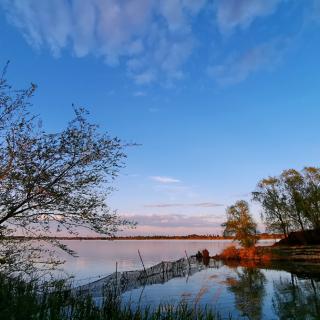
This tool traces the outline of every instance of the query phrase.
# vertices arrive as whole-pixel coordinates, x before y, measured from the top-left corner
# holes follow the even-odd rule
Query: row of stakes
[[[138,248],[138,253],[141,263],[143,267],[144,272],[146,277],[148,277],[147,271],[144,263],[139,249]],[[185,253],[189,268],[190,270],[191,266],[191,265],[189,257],[186,250],[185,249]],[[116,279],[116,284],[118,283],[117,279],[118,271],[118,263],[116,260],[116,273],[115,271]]]
[[[148,278],[149,276],[146,269],[145,265],[143,261],[142,256],[139,249],[138,248],[138,253],[141,263],[142,264],[145,276],[145,278]],[[206,249],[201,252],[203,253],[198,252],[196,256],[198,258],[196,259],[200,258],[200,256],[204,258],[209,258],[209,253],[207,249]],[[116,291],[118,287],[118,262],[116,262],[116,275],[115,273],[116,281]],[[191,263],[188,255],[186,250],[185,249],[185,255],[188,263],[189,271],[191,268]],[[163,277],[165,272],[164,268],[164,264],[163,267]]]

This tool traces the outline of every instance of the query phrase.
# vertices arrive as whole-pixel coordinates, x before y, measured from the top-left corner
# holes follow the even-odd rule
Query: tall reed
[[[116,296],[110,292],[105,293],[102,303],[98,306],[90,295],[83,292],[75,293],[70,288],[64,281],[58,281],[54,283],[40,285],[36,282],[26,282],[20,278],[8,278],[0,273],[0,319],[17,320],[97,320],[103,319],[116,320],[180,320],[212,320],[221,319],[218,315],[209,309],[202,310],[199,308],[193,308],[184,303],[174,305],[164,304],[154,308],[149,307],[145,308],[133,308],[130,306],[123,306],[120,297]]]

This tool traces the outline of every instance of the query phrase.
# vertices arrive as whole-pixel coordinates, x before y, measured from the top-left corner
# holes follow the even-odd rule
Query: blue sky
[[[33,112],[40,114],[47,130],[60,130],[72,116],[72,103],[89,108],[91,118],[104,129],[128,142],[135,142],[142,145],[128,149],[127,165],[115,183],[118,190],[110,198],[110,205],[121,213],[137,220],[140,226],[129,234],[161,234],[215,233],[219,231],[226,207],[239,199],[250,200],[250,193],[261,178],[279,173],[286,168],[302,168],[308,165],[318,166],[320,153],[320,61],[320,0],[161,0],[122,0],[41,0],[0,0],[0,64],[10,60],[9,79],[18,88],[25,87],[32,81],[40,86],[33,102]],[[258,222],[260,209],[252,204],[252,210]]]

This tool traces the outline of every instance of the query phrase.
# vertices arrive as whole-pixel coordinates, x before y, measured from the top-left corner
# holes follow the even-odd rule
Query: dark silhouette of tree
[[[224,227],[224,236],[234,236],[234,239],[239,241],[242,246],[247,248],[254,246],[257,240],[256,232],[256,224],[253,220],[250,214],[249,209],[249,204],[245,201],[238,201],[233,205],[227,208],[226,212],[227,216],[227,221],[221,225]]]

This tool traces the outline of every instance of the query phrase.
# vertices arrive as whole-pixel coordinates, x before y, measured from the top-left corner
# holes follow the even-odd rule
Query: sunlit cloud
[[[200,234],[221,234],[222,230],[221,224],[224,220],[223,215],[189,215],[191,216],[180,214],[162,214],[146,215],[132,214],[127,217],[138,222],[137,228],[132,230],[125,231],[125,234],[134,235],[177,235]]]
[[[151,226],[174,227],[219,227],[223,221],[224,217],[221,215],[194,215],[172,214],[156,214],[150,215],[135,214],[127,217],[137,222],[139,226]]]
[[[122,216],[136,221],[138,224],[136,228],[131,230],[127,230],[122,234],[133,235],[177,235],[200,234],[222,234],[223,228],[221,224],[225,221],[226,217],[224,213],[200,214],[199,215],[173,214],[165,213],[167,214],[155,214],[151,215],[135,214],[123,214]],[[265,228],[263,224],[258,219],[258,230],[264,233]]]
[[[152,204],[144,205],[145,208],[165,208],[184,207],[190,207],[207,208],[220,207],[225,205],[217,203],[211,202],[202,202],[200,203],[170,203]]]
[[[179,180],[171,177],[163,176],[150,176],[150,180],[151,179],[156,182],[163,184],[170,184],[182,182]]]

